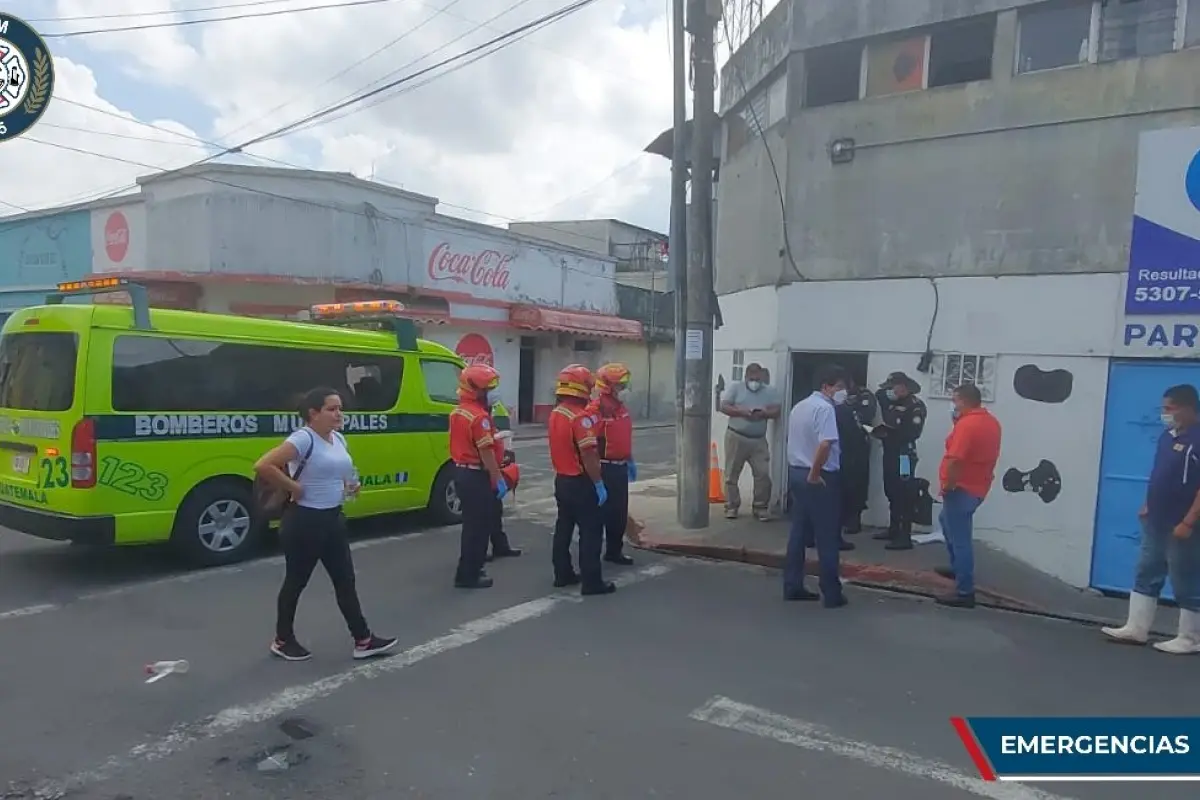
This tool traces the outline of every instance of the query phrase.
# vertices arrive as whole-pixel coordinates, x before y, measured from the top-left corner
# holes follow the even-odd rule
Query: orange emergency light
[[[404,311],[405,307],[400,301],[392,300],[378,300],[343,303],[318,304],[311,306],[310,311],[313,320],[346,319],[357,317],[374,317],[399,314]]]
[[[63,282],[57,284],[57,291],[64,293],[87,291],[94,291],[100,289],[108,289],[128,285],[128,279],[121,277],[110,277]]]

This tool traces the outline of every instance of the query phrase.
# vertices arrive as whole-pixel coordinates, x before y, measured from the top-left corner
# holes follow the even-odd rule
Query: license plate
[[[30,469],[31,461],[31,457],[27,454],[17,454],[12,457],[12,467],[14,472],[21,474],[28,474]]]

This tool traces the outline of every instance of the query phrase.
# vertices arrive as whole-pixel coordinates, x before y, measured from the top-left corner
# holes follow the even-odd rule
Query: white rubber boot
[[[1200,653],[1200,612],[1181,609],[1180,612],[1176,639],[1155,643],[1154,648],[1162,652],[1179,655]]]
[[[1121,627],[1105,627],[1101,629],[1103,633],[1118,642],[1143,645],[1147,643],[1157,606],[1157,598],[1132,592],[1130,598],[1127,622]]]

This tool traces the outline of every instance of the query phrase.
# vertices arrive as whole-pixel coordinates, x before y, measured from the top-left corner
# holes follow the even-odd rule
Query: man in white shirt
[[[845,402],[847,393],[844,369],[829,365],[816,374],[817,390],[794,406],[788,418],[787,451],[791,524],[784,571],[784,600],[815,600],[821,596],[825,608],[837,608],[847,604],[840,580],[840,445],[834,405]],[[815,547],[818,555],[820,596],[804,587],[806,547]]]

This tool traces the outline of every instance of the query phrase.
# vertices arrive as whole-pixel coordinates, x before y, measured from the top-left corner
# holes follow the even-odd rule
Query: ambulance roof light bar
[[[310,314],[313,322],[324,324],[347,325],[370,323],[377,324],[392,330],[396,336],[399,349],[409,351],[417,351],[417,337],[416,326],[412,320],[402,316],[405,309],[404,304],[396,300],[375,300],[343,303],[318,304],[310,307]]]
[[[151,330],[149,296],[146,287],[123,277],[108,277],[104,278],[92,278],[58,283],[55,292],[46,296],[46,305],[60,305],[67,297],[124,292],[128,293],[133,311],[135,329]]]

